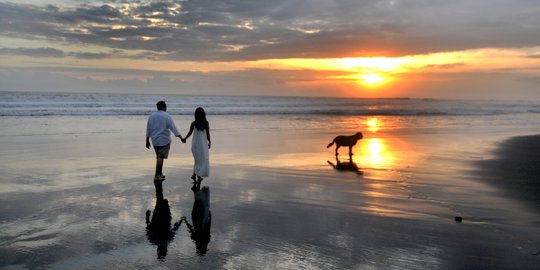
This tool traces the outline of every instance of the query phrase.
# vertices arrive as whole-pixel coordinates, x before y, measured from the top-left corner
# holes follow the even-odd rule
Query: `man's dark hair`
[[[158,101],[156,105],[157,109],[158,110],[165,110],[166,108],[166,103],[163,101],[159,101],[159,103]]]

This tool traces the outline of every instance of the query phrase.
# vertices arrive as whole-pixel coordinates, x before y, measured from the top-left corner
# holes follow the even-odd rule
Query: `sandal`
[[[165,179],[165,175],[157,175],[159,176],[155,176],[154,181],[164,181]]]

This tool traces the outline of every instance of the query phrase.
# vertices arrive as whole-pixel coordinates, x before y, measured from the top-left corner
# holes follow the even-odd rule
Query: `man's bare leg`
[[[157,179],[157,176],[162,176],[163,174],[162,170],[163,168],[164,159],[162,158],[157,158],[156,161],[156,165],[155,176]]]

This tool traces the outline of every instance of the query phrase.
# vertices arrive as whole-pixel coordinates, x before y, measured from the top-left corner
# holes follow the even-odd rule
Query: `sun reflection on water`
[[[381,163],[382,160],[381,153],[383,149],[383,145],[381,144],[380,139],[374,138],[375,139],[370,139],[370,144],[369,142],[368,148],[369,158],[371,162],[376,163]]]
[[[376,133],[380,128],[380,123],[378,118],[374,117],[367,119],[366,124],[367,126],[367,130],[371,132]]]
[[[383,169],[391,167],[395,159],[394,154],[388,146],[386,139],[380,138],[367,138],[360,146],[359,154],[356,158],[356,162],[372,168]]]

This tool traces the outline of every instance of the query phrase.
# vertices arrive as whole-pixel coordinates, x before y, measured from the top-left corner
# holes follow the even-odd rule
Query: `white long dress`
[[[192,141],[192,145],[191,149],[195,161],[194,166],[193,173],[200,177],[209,177],[209,153],[208,142],[205,130],[199,130],[196,128],[194,128]]]

